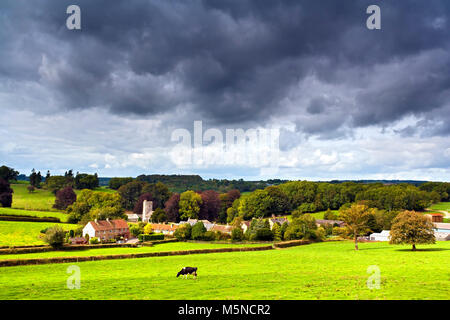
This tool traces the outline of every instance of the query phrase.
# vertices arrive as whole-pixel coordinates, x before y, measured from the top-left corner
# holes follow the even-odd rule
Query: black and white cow
[[[189,275],[193,274],[195,279],[197,276],[197,267],[184,267],[178,272],[177,277],[181,276],[179,275],[185,276],[186,279]]]

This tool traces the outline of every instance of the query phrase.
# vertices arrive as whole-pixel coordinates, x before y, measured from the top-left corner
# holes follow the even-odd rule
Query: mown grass
[[[107,255],[139,253],[155,252],[178,251],[186,250],[207,249],[228,248],[249,247],[262,246],[262,244],[236,244],[202,243],[173,242],[175,243],[169,243],[157,244],[151,247],[123,248],[119,247],[81,250],[59,251],[54,251],[38,253],[14,254],[4,255],[0,255],[0,260],[17,259],[44,258],[57,257],[88,256]]]
[[[7,208],[0,208],[0,215],[22,215],[38,217],[54,217],[59,218],[62,222],[66,222],[68,218],[68,214],[61,212],[53,211],[55,212],[45,211],[36,211],[26,210]]]
[[[447,265],[450,260],[450,242],[440,242],[436,245],[418,246],[421,251],[411,252],[409,246],[392,246],[386,243],[360,243],[360,251],[354,251],[352,242],[326,242],[286,249],[255,252],[219,253],[209,254],[100,261],[76,263],[81,268],[81,288],[72,290],[67,289],[68,274],[66,269],[75,263],[11,267],[1,268],[0,273],[0,299],[205,299],[441,299],[446,300],[450,295],[450,270]],[[379,266],[381,278],[381,289],[368,289],[367,282],[371,274],[367,273],[368,266]],[[198,266],[198,280],[176,278],[176,273],[184,266]]]
[[[435,204],[430,207],[429,209],[436,211],[437,209],[437,211],[441,210],[450,212],[450,202],[442,202]]]
[[[55,225],[59,225],[66,230],[75,229],[79,227],[78,225],[74,224],[67,224],[32,222],[24,222],[0,221],[0,246],[11,246],[34,245],[40,245],[45,243],[39,236],[41,230]]]

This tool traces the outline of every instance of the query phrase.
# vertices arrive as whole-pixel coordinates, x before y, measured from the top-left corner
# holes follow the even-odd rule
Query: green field
[[[156,252],[177,251],[186,250],[207,249],[226,248],[249,247],[261,246],[264,244],[237,244],[203,243],[195,243],[175,242],[173,243],[167,243],[159,244],[149,247],[127,248],[127,247],[91,249],[85,250],[55,251],[36,253],[16,254],[4,255],[0,255],[0,260],[15,259],[43,258],[75,256],[87,256],[106,255],[139,253]]]
[[[21,183],[19,184],[11,184],[12,189],[14,190],[12,208],[19,209],[41,211],[56,211],[53,207],[55,200],[55,196],[49,191],[42,189],[36,189],[36,191],[30,194],[27,189],[28,184]]]
[[[4,221],[0,221],[0,246],[10,246],[33,245],[37,245],[46,244],[39,237],[40,231],[46,228],[51,226],[58,225],[62,226],[65,230],[76,229],[79,225],[71,224],[45,223],[35,222],[20,222]]]
[[[22,215],[40,217],[54,217],[59,218],[62,222],[66,222],[69,215],[61,212],[53,211],[55,212],[45,211],[34,211],[17,209],[7,208],[0,208],[0,215]]]
[[[408,246],[392,246],[386,243],[362,243],[358,252],[354,251],[352,242],[327,242],[285,249],[268,251],[204,254],[184,256],[161,257],[87,262],[77,263],[81,271],[81,289],[70,290],[66,288],[68,276],[67,269],[71,264],[57,264],[0,268],[0,299],[197,299],[447,299],[450,295],[450,270],[447,265],[450,260],[450,242],[440,242],[436,245],[418,246],[424,251],[410,252]],[[381,288],[370,290],[366,285],[369,275],[366,268],[373,265],[379,266],[381,274]],[[199,268],[197,280],[176,278],[176,273],[184,266],[195,266]]]
[[[432,211],[437,211],[441,210],[445,211],[450,212],[450,202],[441,202],[436,204],[435,204],[430,207],[429,209],[434,210]]]

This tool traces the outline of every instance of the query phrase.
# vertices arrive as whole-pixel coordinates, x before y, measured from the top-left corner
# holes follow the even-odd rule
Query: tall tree
[[[73,204],[76,201],[77,197],[71,186],[68,186],[64,188],[58,191],[57,190],[56,196],[55,203],[53,207],[60,210],[66,210],[68,206]]]
[[[200,209],[199,215],[199,219],[205,219],[211,221],[217,221],[219,216],[219,211],[221,203],[218,193],[212,190],[208,190],[201,193],[202,203]]]
[[[167,186],[160,182],[158,182],[154,184],[145,184],[141,191],[144,193],[151,193],[153,197],[154,206],[155,210],[157,208],[164,208],[164,206],[166,202],[170,198],[171,194],[171,193]]]
[[[17,175],[18,177],[19,172],[14,170],[14,169],[3,165],[3,166],[0,167],[0,178],[1,178],[8,182],[12,180],[17,180]]]
[[[412,245],[412,251],[416,251],[416,244],[435,244],[434,224],[423,215],[414,211],[405,211],[401,213],[394,219],[392,227],[390,231],[390,244],[408,244]]]
[[[187,190],[189,191],[183,192],[180,196],[179,206],[180,218],[182,220],[186,220],[190,218],[197,219],[200,211],[200,207],[202,203],[202,199],[200,195],[192,190]]]
[[[350,208],[342,210],[339,216],[346,224],[346,228],[349,234],[353,235],[355,246],[355,250],[359,250],[357,237],[365,234],[371,230],[368,226],[369,217],[374,214],[375,210],[367,207],[366,205],[358,204],[353,204]]]
[[[176,193],[174,193],[165,204],[165,208],[163,209],[167,212],[166,213],[168,221],[173,222],[179,222],[180,220],[179,208],[180,194]]]
[[[12,203],[12,195],[14,191],[10,187],[10,185],[8,181],[7,181],[2,178],[0,178],[0,206],[3,207],[11,207]]]
[[[122,199],[122,204],[125,209],[129,210],[133,210],[139,197],[142,193],[142,190],[145,184],[144,182],[138,181],[132,181],[122,186],[118,189],[118,193],[119,193]]]
[[[141,195],[140,195],[133,210],[134,213],[138,214],[142,214],[143,212],[143,205],[144,201],[153,201],[153,195],[150,193],[145,193]],[[155,209],[154,205],[153,207],[153,211]]]

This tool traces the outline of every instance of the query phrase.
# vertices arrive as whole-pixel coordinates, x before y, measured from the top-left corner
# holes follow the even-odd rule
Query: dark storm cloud
[[[2,1],[0,20],[2,42],[0,54],[0,79],[14,79],[18,81],[36,81],[49,88],[61,106],[69,109],[103,107],[122,115],[149,115],[169,113],[182,105],[190,106],[196,114],[217,125],[265,124],[272,117],[292,116],[293,121],[299,113],[317,117],[316,121],[299,124],[299,129],[312,134],[328,132],[327,137],[338,131],[344,122],[352,126],[384,125],[408,115],[431,117],[438,115],[450,118],[442,111],[449,97],[450,79],[449,43],[450,5],[449,1],[338,1],[334,0],[308,1],[243,0],[129,1],[75,1],[82,9],[82,32],[70,31],[65,28],[65,9],[74,1]],[[319,91],[301,106],[286,109],[282,102],[290,90],[311,75],[326,86],[342,86],[341,96],[348,95],[346,90],[355,92],[354,104],[335,103],[336,97],[324,99]],[[378,2],[382,8],[382,31],[369,31],[365,26],[367,6]],[[449,133],[444,127],[438,134]]]

